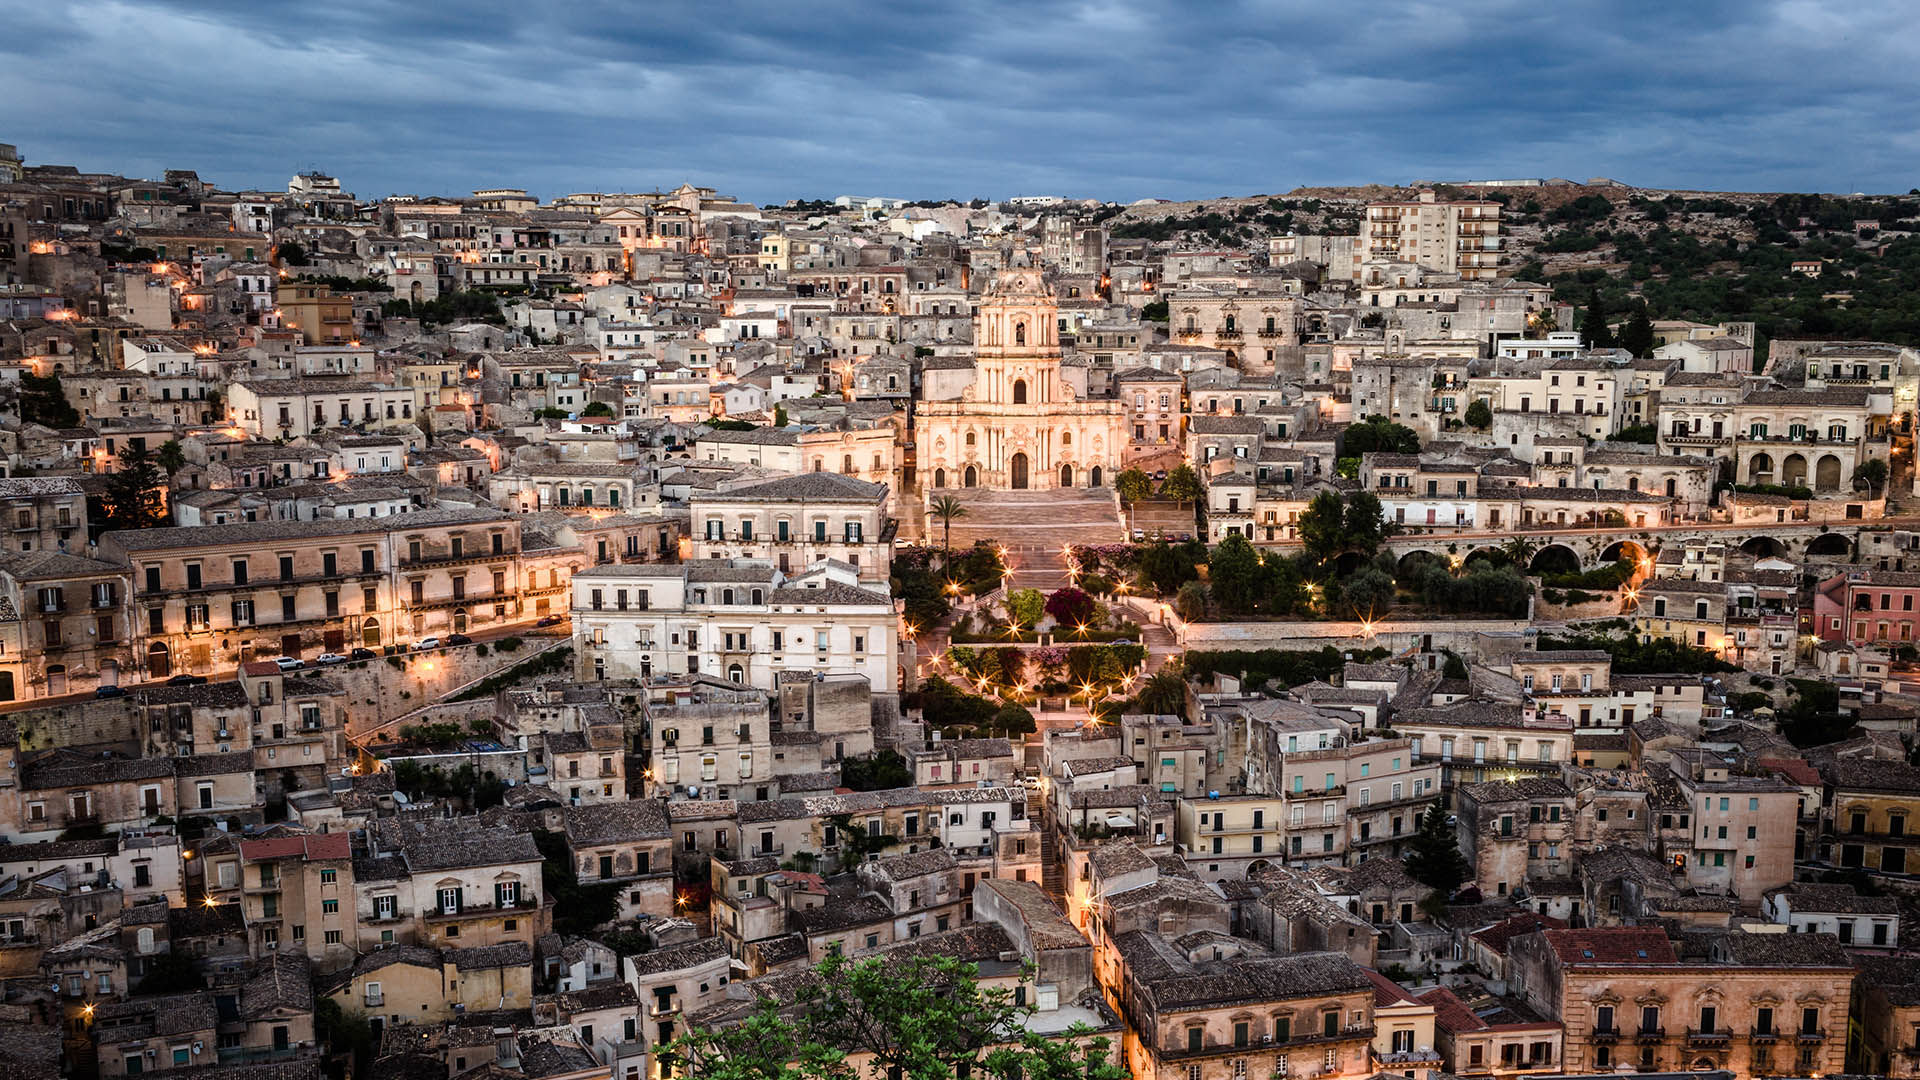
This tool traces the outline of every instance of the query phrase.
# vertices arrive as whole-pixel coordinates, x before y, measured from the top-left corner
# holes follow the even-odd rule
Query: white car
[[[330,653],[324,653],[315,658],[315,663],[319,665],[333,665],[347,662],[348,657],[340,654]]]
[[[417,643],[415,647],[418,650],[423,650],[439,648],[442,643],[439,637],[428,637]]]
[[[303,661],[289,656],[276,657],[272,662],[282,671],[298,670],[304,666]]]

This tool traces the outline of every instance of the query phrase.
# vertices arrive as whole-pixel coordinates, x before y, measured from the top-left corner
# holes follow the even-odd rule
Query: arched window
[[[765,595],[764,590],[757,588],[751,589],[751,603],[754,605],[762,605],[765,601]]]
[[[969,447],[974,447],[976,444],[976,436],[974,432],[968,431],[965,436],[965,445]]]
[[[1016,404],[1023,404],[1027,403],[1027,383],[1023,380],[1016,380],[1013,386],[1012,402]]]
[[[1071,432],[1063,432],[1061,438],[1061,446],[1066,447],[1072,445],[1072,436]]]
[[[1021,321],[1015,323],[1015,346],[1026,346],[1027,335],[1025,322]]]
[[[733,605],[735,601],[734,589],[727,588],[722,590],[722,603],[726,605]]]
[[[729,666],[728,671],[728,678],[731,682],[740,683],[744,681],[744,672],[743,668],[740,664],[736,663]]]

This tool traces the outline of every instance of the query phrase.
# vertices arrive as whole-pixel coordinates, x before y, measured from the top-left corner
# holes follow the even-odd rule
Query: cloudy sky
[[[157,0],[0,0],[0,135],[28,159],[156,178],[165,168],[192,168],[219,186],[282,188],[291,172],[317,166],[364,198],[399,192],[458,195],[485,186],[523,186],[542,198],[580,190],[642,190],[689,180],[759,203],[850,193],[925,198],[1053,194],[1123,200],[1279,192],[1301,185],[1522,176],[1612,177],[1640,185],[1744,190],[1903,191],[1920,184],[1915,98],[1920,82],[1920,39],[1912,0],[1380,0],[1083,0],[648,2]]]

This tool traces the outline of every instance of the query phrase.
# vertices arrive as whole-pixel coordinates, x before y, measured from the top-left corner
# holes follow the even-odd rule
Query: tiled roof
[[[1666,932],[1656,928],[1616,927],[1579,929],[1549,929],[1542,931],[1548,945],[1564,965],[1603,964],[1669,964],[1678,962]]]

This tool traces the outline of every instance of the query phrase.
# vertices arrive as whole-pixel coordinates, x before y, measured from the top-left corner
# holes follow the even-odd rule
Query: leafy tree
[[[1143,306],[1141,313],[1142,321],[1150,321],[1165,322],[1169,320],[1169,302],[1163,298],[1151,302]]]
[[[1373,415],[1347,427],[1341,437],[1341,456],[1358,457],[1370,452],[1413,454],[1420,451],[1420,440],[1416,432],[1383,416]]]
[[[944,678],[933,676],[924,680],[908,702],[919,707],[927,724],[936,728],[978,728],[986,724],[998,709],[997,705],[988,699],[967,693]]]
[[[884,832],[872,834],[864,827],[855,824],[851,814],[832,815],[826,820],[836,836],[841,852],[841,866],[843,870],[848,870],[889,848],[900,844],[900,838]]]
[[[1012,620],[1022,628],[1030,628],[1036,625],[1046,612],[1046,596],[1038,590],[1029,588],[1016,590],[1007,594],[1006,603]]]
[[[1187,546],[1173,547],[1162,540],[1142,549],[1138,564],[1140,576],[1160,597],[1176,594],[1182,586],[1196,579],[1198,575],[1196,561]]]
[[[1636,307],[1633,313],[1620,332],[1618,345],[1636,357],[1643,358],[1650,356],[1655,346],[1655,334],[1644,304]]]
[[[374,1030],[366,1015],[358,1010],[346,1011],[335,998],[316,996],[314,1002],[314,1022],[316,1041],[332,1055],[345,1055],[349,1059],[343,1075],[358,1076],[365,1075],[375,1046]],[[336,1074],[330,1067],[329,1075]]]
[[[1138,468],[1128,468],[1117,477],[1116,484],[1121,498],[1130,504],[1148,498],[1152,491],[1150,479],[1144,471]]]
[[[1096,603],[1090,595],[1075,586],[1070,585],[1057,590],[1046,598],[1045,612],[1052,617],[1057,625],[1064,628],[1082,625],[1094,616]]]
[[[1134,700],[1138,711],[1155,715],[1185,715],[1186,685],[1175,664],[1171,663],[1145,681]]]
[[[1322,491],[1314,497],[1299,518],[1298,529],[1307,554],[1317,562],[1324,563],[1344,551],[1345,537],[1344,508],[1340,496],[1334,491]]]
[[[1596,284],[1590,291],[1586,311],[1581,317],[1580,328],[1583,344],[1590,349],[1602,349],[1614,347],[1615,343],[1611,329],[1606,321],[1606,311],[1599,288]]]
[[[102,530],[127,530],[152,528],[166,523],[167,513],[161,493],[165,478],[152,453],[143,448],[130,447],[120,455],[120,468],[106,477],[100,502]]]
[[[1417,831],[1412,838],[1406,868],[1410,876],[1446,896],[1451,896],[1470,875],[1472,869],[1460,848],[1455,828],[1447,823],[1447,814],[1441,802],[1434,802],[1422,816]]]
[[[1028,1030],[1027,1021],[1035,1009],[1032,989],[983,984],[975,964],[944,956],[874,957],[855,962],[833,954],[780,997],[769,996],[738,1023],[722,1028],[692,1028],[666,1047],[662,1065],[695,1080],[860,1080],[847,1059],[870,1057],[869,1075],[925,1080],[957,1080],[969,1076],[1030,1080],[1127,1080],[1125,1065],[1111,1058],[1108,1040],[1088,1037],[1084,1026],[1046,1035]]]
[[[1487,430],[1491,426],[1493,418],[1490,406],[1484,399],[1476,399],[1465,409],[1464,420],[1467,425],[1477,430]]]
[[[23,373],[19,378],[18,401],[21,417],[24,422],[38,424],[53,428],[70,428],[80,425],[80,415],[66,398],[60,378],[57,374],[38,376]]]
[[[954,520],[968,516],[967,508],[953,495],[940,495],[933,499],[929,506],[929,513],[943,525],[943,551],[949,560],[951,555],[951,545],[950,541],[951,525]]]
[[[1208,589],[1204,583],[1194,580],[1181,585],[1174,600],[1174,608],[1181,618],[1190,621],[1201,619],[1206,615],[1208,604]]]
[[[1342,585],[1342,599],[1357,617],[1371,621],[1380,618],[1391,609],[1396,595],[1396,586],[1392,577],[1376,567],[1368,566],[1352,576]]]
[[[580,416],[585,417],[612,417],[614,412],[610,404],[602,401],[594,401],[587,404],[581,411]]]
[[[186,464],[183,447],[177,439],[170,439],[159,447],[155,454],[155,461],[163,472],[170,476],[184,468]]]
[[[1371,557],[1378,549],[1389,529],[1379,499],[1371,492],[1362,490],[1352,495],[1346,505],[1343,523],[1344,545],[1347,550],[1357,550]]]
[[[784,428],[789,422],[788,415],[783,405],[776,404],[774,409],[772,426],[776,428]]]
[[[562,934],[581,935],[612,921],[619,915],[619,884],[583,884],[578,881],[565,833],[535,829],[532,835],[542,856],[542,883],[544,895],[553,897],[555,902],[554,930]]]
[[[1163,497],[1183,501],[1194,501],[1204,496],[1204,488],[1192,467],[1184,462],[1171,469],[1160,490]]]
[[[1245,614],[1253,610],[1259,598],[1262,579],[1262,565],[1258,554],[1244,536],[1237,532],[1230,532],[1213,551],[1208,562],[1210,592],[1223,611],[1230,614]]]
[[[299,267],[309,265],[309,258],[303,246],[296,241],[287,241],[277,245],[276,254],[280,263],[285,266]]]
[[[997,734],[1014,740],[1037,731],[1037,725],[1035,719],[1029,710],[1016,703],[1008,703],[995,713],[990,722],[991,729]]]
[[[1856,467],[1852,480],[1855,490],[1867,490],[1870,494],[1878,495],[1888,479],[1889,470],[1886,460],[1879,458],[1869,458]]]
[[[901,756],[893,749],[882,749],[868,755],[843,759],[841,767],[841,783],[854,791],[883,790],[911,786],[912,777]]]

